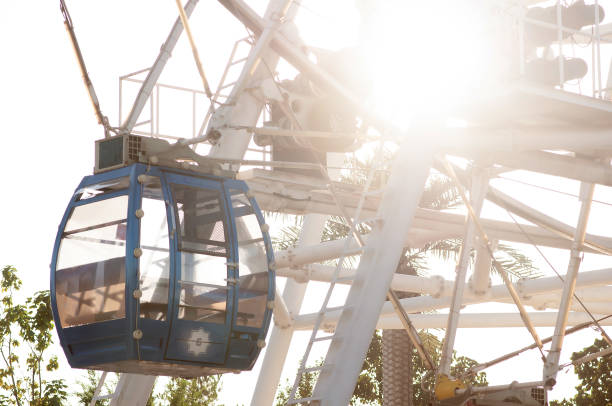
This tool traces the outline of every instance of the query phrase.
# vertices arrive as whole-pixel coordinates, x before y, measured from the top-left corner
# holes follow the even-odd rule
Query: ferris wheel
[[[546,393],[556,385],[565,335],[594,325],[610,347],[596,356],[612,354],[612,343],[604,327],[612,324],[612,269],[583,269],[583,258],[612,255],[612,238],[587,231],[597,185],[612,186],[612,105],[609,94],[612,73],[604,86],[601,57],[607,53],[612,34],[605,22],[606,4],[524,2],[502,0],[480,5],[496,33],[488,38],[497,63],[479,74],[472,98],[414,118],[408,129],[395,124],[365,101],[369,89],[361,70],[368,56],[358,47],[334,51],[306,47],[292,22],[301,4],[288,0],[271,0],[263,17],[242,0],[219,0],[248,30],[249,37],[237,41],[217,89],[211,91],[188,21],[198,1],[177,2],[179,15],[152,67],[121,78],[141,86],[129,114],[114,128],[103,114],[83,60],[69,13],[63,0],[62,11],[104,138],[95,143],[95,173],[84,178],[70,198],[56,237],[51,268],[52,309],[60,342],[71,367],[105,371],[92,402],[100,398],[106,371],[122,373],[115,392],[105,396],[115,405],[145,405],[157,376],[190,377],[251,370],[262,351],[263,363],[251,405],[272,405],[294,332],[311,332],[287,404],[348,406],[375,329],[404,330],[436,382],[430,389],[435,405],[463,405],[546,404]],[[204,91],[172,87],[194,97],[190,137],[172,137],[159,132],[159,86],[159,78],[183,30],[188,37]],[[515,169],[579,182],[576,226],[501,188],[496,181]],[[451,376],[452,355],[460,328],[524,327],[534,343],[521,349],[504,342],[505,355],[472,367],[465,376]],[[407,248],[420,249],[451,238],[461,241],[453,280],[397,273]],[[527,245],[549,262],[541,248],[563,249],[569,253],[566,273],[551,266],[556,275],[517,279],[498,253],[502,243]],[[540,352],[541,380],[482,387],[468,386],[464,378],[530,350]],[[304,215],[304,221],[295,247],[274,251],[263,211]],[[453,211],[424,207],[420,199],[432,175],[451,181],[462,209]],[[416,329],[444,328],[444,338],[439,362],[430,357]],[[317,312],[300,313],[309,280],[326,283]],[[347,231],[343,239],[320,242],[327,216],[339,216]],[[345,164],[343,157],[366,146],[377,152],[365,169]],[[511,303],[513,312],[461,312],[465,305]],[[281,57],[300,73],[292,79],[280,81],[273,74]],[[317,376],[312,393],[302,398],[297,388],[306,373]],[[590,61],[566,52],[578,40],[590,47]],[[484,206],[492,204],[508,215],[505,221],[484,216]],[[324,361],[312,364],[313,347],[325,345]],[[196,96],[209,101],[204,113],[196,115]],[[385,164],[384,144],[394,146],[392,165]],[[541,337],[537,327],[555,327],[552,337]],[[138,121],[148,102],[152,114],[147,122]],[[348,288],[339,305],[331,305],[341,288]],[[262,159],[245,159],[254,148],[262,152]],[[279,276],[287,279],[282,294],[275,285]],[[443,72],[459,69],[450,60]],[[238,68],[240,73],[231,81],[229,71]],[[573,84],[591,78],[589,86]],[[451,96],[439,93],[439,102]],[[443,32],[443,42],[453,33]]]

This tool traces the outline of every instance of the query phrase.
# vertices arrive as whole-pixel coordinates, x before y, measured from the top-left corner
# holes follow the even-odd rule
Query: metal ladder
[[[95,390],[93,394],[92,400],[90,401],[89,406],[95,406],[98,400],[106,400],[114,398],[115,392],[108,394],[104,395],[100,395],[100,393],[102,389],[108,373],[104,371],[101,376],[99,380]]]
[[[243,57],[237,58],[237,52],[241,44],[244,43],[248,45],[249,49],[253,47],[253,41],[251,37],[245,37],[235,42],[231,53],[216,90],[211,99],[211,103],[200,128],[197,134],[197,137],[201,137],[206,128],[211,117],[216,109],[216,105],[223,105],[229,96],[221,92],[229,88],[230,88],[236,84],[237,80],[227,83],[226,83],[230,69],[234,66],[239,64],[243,64],[248,60],[248,55]]]
[[[103,372],[99,380],[91,401],[89,405],[94,406],[98,400],[110,400],[110,406],[145,406],[152,392],[156,380],[156,376],[144,375],[128,373],[117,374],[119,379],[112,393],[105,395],[100,395],[108,372]]]
[[[307,367],[308,359],[315,343],[334,340],[343,338],[333,334],[318,336],[319,330],[324,323],[326,314],[336,311],[351,311],[351,306],[344,305],[335,307],[328,307],[332,294],[337,283],[350,281],[354,280],[354,275],[339,277],[342,271],[349,269],[345,265],[346,257],[355,255],[350,250],[353,240],[357,241],[363,252],[364,242],[359,233],[358,225],[377,223],[378,218],[359,220],[365,199],[368,195],[376,171],[382,160],[382,144],[381,144],[370,169],[354,215],[355,221],[353,222],[343,206],[336,190],[330,180],[328,188],[344,219],[350,227],[349,237],[345,241],[343,251],[336,266],[330,282],[329,287],[315,321],[310,338],[300,364],[286,405],[305,404],[315,404],[322,399],[311,396],[300,398],[296,396],[303,377],[311,373],[316,373],[328,368],[333,368],[333,365],[323,364]]]

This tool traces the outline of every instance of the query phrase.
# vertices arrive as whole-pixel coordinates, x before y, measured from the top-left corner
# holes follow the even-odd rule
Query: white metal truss
[[[526,53],[523,37],[526,23],[557,30],[558,47],[562,54],[565,32],[592,39],[592,94],[588,97],[564,91],[564,64],[559,57],[559,89],[521,81],[491,92],[465,115],[475,126],[467,128],[423,128],[394,134],[393,140],[400,144],[388,183],[377,193],[352,185],[256,169],[240,175],[248,182],[261,207],[267,210],[306,215],[298,247],[275,253],[278,275],[289,277],[284,294],[277,299],[277,309],[286,309],[273,328],[251,406],[271,406],[294,330],[313,330],[287,404],[348,405],[373,332],[377,328],[403,328],[390,302],[385,301],[389,289],[417,292],[425,295],[400,300],[400,305],[410,313],[449,307],[450,314],[414,314],[410,319],[416,328],[446,327],[446,337],[438,373],[448,376],[457,327],[528,326],[538,347],[542,345],[530,326],[555,326],[555,331],[541,381],[480,390],[486,392],[554,385],[567,326],[592,321],[592,317],[601,318],[600,325],[612,325],[612,319],[601,316],[612,314],[612,269],[579,272],[582,253],[612,254],[612,238],[585,233],[595,184],[612,186],[612,136],[612,105],[602,84],[601,49],[605,33],[597,22],[592,33],[568,31],[561,20],[561,1],[557,2],[557,23],[552,24],[526,18],[523,7],[515,8],[519,34],[520,71],[524,74]],[[193,144],[215,138],[210,157],[230,160],[233,167],[241,162],[253,133],[267,130],[255,128],[265,103],[247,90],[268,78],[281,56],[317,85],[334,95],[380,131],[387,125],[345,87],[309,59],[299,47],[299,40],[280,32],[294,17],[298,7],[290,0],[272,0],[262,18],[242,0],[218,0],[255,34],[247,41],[252,48],[247,58],[235,58],[236,44],[205,119],[194,139],[182,143]],[[572,227],[505,194],[488,183],[497,171],[520,169],[581,181],[581,206],[577,227]],[[564,280],[554,277],[490,286],[489,271],[493,262],[486,240],[509,241],[569,250],[570,259]],[[417,206],[436,154],[456,154],[483,166],[472,179],[470,201],[475,217],[418,208]],[[404,247],[419,247],[436,240],[462,237],[463,243],[455,281],[394,274]],[[132,131],[183,28],[177,20],[121,129]],[[353,227],[364,218],[374,218],[369,236],[320,243],[321,232],[327,215],[343,215]],[[112,405],[144,405],[156,378],[123,374],[112,397]],[[331,284],[319,312],[299,315],[308,280],[321,280]],[[522,313],[460,314],[462,305],[486,302],[515,303]],[[485,199],[533,224],[529,225],[477,218]],[[307,366],[308,356],[314,343],[329,340],[330,346],[322,365]],[[297,388],[304,373],[318,374],[313,393],[304,399],[297,396]],[[333,288],[339,283],[351,285],[345,303],[337,308],[328,308]],[[226,83],[229,68],[243,63],[242,73],[235,82]],[[476,269],[466,285],[471,249],[477,249]],[[350,269],[343,260],[349,255],[361,255],[357,269]],[[523,312],[522,303],[538,309],[553,308],[558,312]],[[337,268],[316,264],[328,259],[338,259]],[[473,176],[456,168],[460,184]],[[189,16],[198,0],[188,0],[184,10]],[[94,399],[99,399],[106,374],[102,375]],[[333,334],[318,335],[320,328],[335,330]],[[313,135],[295,132],[295,137]]]
[[[330,369],[330,365],[325,364],[308,367],[309,358],[314,344],[320,342],[332,342],[339,337],[335,334],[327,334],[319,335],[319,331],[322,327],[327,313],[334,312],[352,311],[348,306],[333,307],[329,306],[336,284],[344,282],[353,283],[355,279],[354,275],[340,276],[347,268],[347,261],[349,256],[354,255],[354,250],[351,246],[353,242],[357,243],[361,254],[365,248],[363,240],[360,234],[359,226],[366,224],[377,228],[379,219],[361,220],[361,211],[375,174],[380,164],[381,157],[380,148],[377,158],[370,168],[365,185],[361,193],[357,207],[352,219],[344,217],[350,227],[349,236],[344,242],[342,253],[334,268],[328,288],[314,324],[309,341],[303,356],[290,393],[287,404],[299,404],[313,400],[313,396],[299,397],[298,390],[304,377],[314,372],[317,376],[326,368]],[[346,213],[345,209],[341,204],[340,199],[333,187],[329,189],[333,195],[333,199],[342,213]]]
[[[105,370],[100,377],[91,399],[89,406],[95,406],[98,400],[110,400],[110,406],[130,405],[137,406],[145,406],[151,394],[155,383],[156,377],[134,374],[120,374],[119,380],[112,393],[102,394],[108,374]]]
[[[570,251],[570,258],[564,284],[561,300],[559,306],[559,312],[551,345],[550,351],[546,359],[543,374],[543,379],[546,385],[551,387],[555,385],[559,364],[560,354],[567,324],[567,319],[572,301],[574,296],[576,281],[582,258],[582,247],[584,243],[585,235],[593,197],[594,189],[594,185],[582,183],[580,193],[581,207],[577,226],[575,232],[572,247]]]

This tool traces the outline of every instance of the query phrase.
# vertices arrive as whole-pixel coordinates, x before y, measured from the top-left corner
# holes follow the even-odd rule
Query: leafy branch
[[[15,302],[15,298],[22,285],[15,268],[11,266],[5,266],[1,273],[0,286],[3,296],[0,302],[0,354],[3,366],[0,370],[0,388],[8,393],[0,395],[0,404],[15,405],[20,406],[24,404],[39,406],[48,406],[61,405],[67,398],[66,385],[63,379],[48,380],[43,377],[44,373],[55,371],[58,367],[57,357],[53,356],[47,357],[46,352],[52,342],[52,331],[54,327],[51,311],[49,291],[41,291],[26,299],[25,304],[19,304]],[[28,349],[21,349],[20,343],[25,343]],[[25,351],[25,363],[19,362]]]

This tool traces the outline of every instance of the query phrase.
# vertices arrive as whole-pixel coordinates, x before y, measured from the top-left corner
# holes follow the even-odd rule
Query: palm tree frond
[[[440,240],[426,245],[421,251],[431,254],[445,261],[453,260],[457,260],[460,251],[462,246],[462,239],[452,239]]]
[[[510,246],[505,244],[497,244],[496,260],[512,277],[519,279],[529,279],[541,277],[542,275],[539,269],[535,267],[531,259],[521,252]],[[496,272],[493,268],[492,270]]]
[[[458,206],[461,202],[461,196],[458,189],[452,180],[445,177],[437,176],[430,176],[420,201],[420,207],[437,210],[444,210]]]
[[[275,250],[285,250],[290,248],[295,247],[298,241],[301,229],[301,225],[288,225],[290,226],[283,227],[280,231],[280,235],[276,237],[272,238],[272,243]]]

